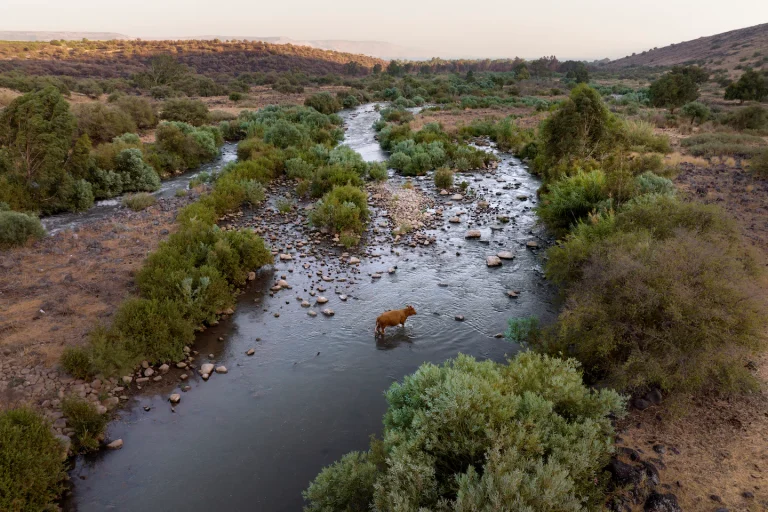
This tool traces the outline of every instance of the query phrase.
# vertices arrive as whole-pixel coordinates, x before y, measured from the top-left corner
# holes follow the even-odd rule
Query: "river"
[[[298,511],[304,505],[301,493],[321,469],[351,450],[366,450],[369,434],[380,434],[386,405],[383,393],[390,385],[426,362],[440,363],[459,353],[500,361],[520,348],[495,335],[505,330],[508,318],[535,315],[546,323],[558,312],[555,295],[542,276],[540,254],[525,248],[526,240],[543,240],[533,209],[539,183],[516,158],[503,154],[497,170],[462,176],[511,222],[500,226],[489,220],[481,226],[483,241],[464,240],[467,224],[448,224],[449,211],[473,208],[469,203],[448,205],[441,227],[432,231],[438,241],[428,247],[393,251],[374,236],[358,270],[348,270],[349,281],[326,285],[334,317],[310,317],[294,298],[319,285],[312,272],[304,274],[297,261],[277,263],[275,269],[248,285],[233,316],[199,336],[194,348],[202,354],[197,363],[207,362],[207,353],[230,370],[226,375],[213,375],[207,383],[193,375],[174,413],[166,399],[178,388],[175,382],[136,396],[110,425],[107,437],[124,439],[124,448],[77,459],[72,475],[74,490],[65,507],[72,510]],[[387,156],[377,146],[371,124],[379,117],[371,104],[341,113],[347,128],[345,142],[369,160],[382,160]],[[412,304],[419,313],[409,319],[405,329],[391,328],[384,340],[374,339],[374,320],[379,313]],[[515,251],[518,257],[498,268],[487,268],[484,257],[503,249]],[[294,290],[269,293],[273,278],[284,274]],[[290,235],[291,225],[275,226],[281,237]],[[346,303],[333,293],[333,287],[350,296]],[[519,290],[519,299],[508,298],[506,290]],[[327,272],[337,266],[313,261]],[[429,179],[418,181],[424,188],[434,190]],[[373,279],[370,274],[384,270],[383,278]],[[257,352],[250,358],[244,353],[251,347]],[[397,266],[397,272],[388,275],[386,269]],[[454,320],[454,315],[464,315],[465,321]]]

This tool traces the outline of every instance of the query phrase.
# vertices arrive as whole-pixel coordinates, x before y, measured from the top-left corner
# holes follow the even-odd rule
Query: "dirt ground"
[[[23,360],[25,365],[42,363],[52,367],[66,346],[80,344],[94,326],[108,321],[115,309],[132,290],[134,273],[141,265],[145,257],[173,228],[174,208],[164,208],[162,202],[139,213],[123,211],[107,221],[94,222],[75,231],[64,231],[22,248],[0,252],[0,352],[5,360]],[[184,198],[169,200],[177,202],[189,200]]]

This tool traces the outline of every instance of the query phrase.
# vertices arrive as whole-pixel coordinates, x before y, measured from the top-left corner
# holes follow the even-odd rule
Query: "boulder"
[[[467,239],[478,239],[482,236],[480,230],[469,230],[465,235],[466,240]]]
[[[215,368],[216,373],[223,374],[229,373],[226,367],[222,365]]]
[[[169,398],[170,403],[175,405],[179,403],[181,399],[181,395],[177,393],[173,393],[175,394],[171,394]]]
[[[360,259],[354,256],[349,259],[349,264],[358,264],[360,263]]]
[[[159,371],[164,374],[168,372],[170,368],[168,364],[163,364],[159,367]]]
[[[490,267],[494,267],[501,266],[502,264],[501,259],[497,256],[487,256],[486,261],[487,266]]]
[[[214,365],[210,363],[206,363],[201,366],[200,370],[201,374],[209,374],[209,375],[213,372],[214,368]]]
[[[501,251],[497,253],[498,258],[503,259],[510,260],[514,259],[515,255],[513,252],[507,251]]]
[[[676,496],[673,493],[661,494],[654,491],[648,497],[644,505],[644,512],[681,512],[682,510],[678,503]]]

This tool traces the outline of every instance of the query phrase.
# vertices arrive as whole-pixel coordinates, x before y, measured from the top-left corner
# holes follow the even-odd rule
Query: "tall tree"
[[[731,84],[725,89],[725,100],[734,100],[738,99],[742,103],[747,100],[761,101],[768,96],[768,85],[765,78],[755,70],[748,68],[737,81]]]
[[[55,87],[48,87],[39,91],[28,93],[14,100],[0,115],[0,145],[6,148],[13,180],[20,183],[34,199],[36,203],[40,203],[44,210],[55,209],[54,202],[59,188],[67,176],[65,165],[76,128],[76,119],[70,111],[69,105]]]
[[[649,97],[653,106],[661,108],[668,108],[672,114],[675,109],[684,105],[697,99],[699,95],[698,85],[694,75],[683,70],[685,68],[677,68],[665,74],[651,84],[649,91]]]

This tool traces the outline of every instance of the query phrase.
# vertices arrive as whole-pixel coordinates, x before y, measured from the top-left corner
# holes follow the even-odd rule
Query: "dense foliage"
[[[600,506],[602,470],[612,449],[612,428],[609,416],[622,414],[623,399],[611,390],[593,391],[584,386],[576,363],[526,352],[503,364],[487,361],[479,362],[463,354],[439,367],[426,363],[400,383],[394,383],[386,395],[389,408],[384,418],[384,440],[373,442],[368,453],[352,452],[322,471],[304,493],[309,503],[305,511],[428,510],[438,511],[515,510],[589,510]]]
[[[52,433],[49,424],[40,416],[30,409],[23,408],[0,411],[0,510],[11,512],[44,511],[60,495],[66,475],[63,462],[63,446]]]

